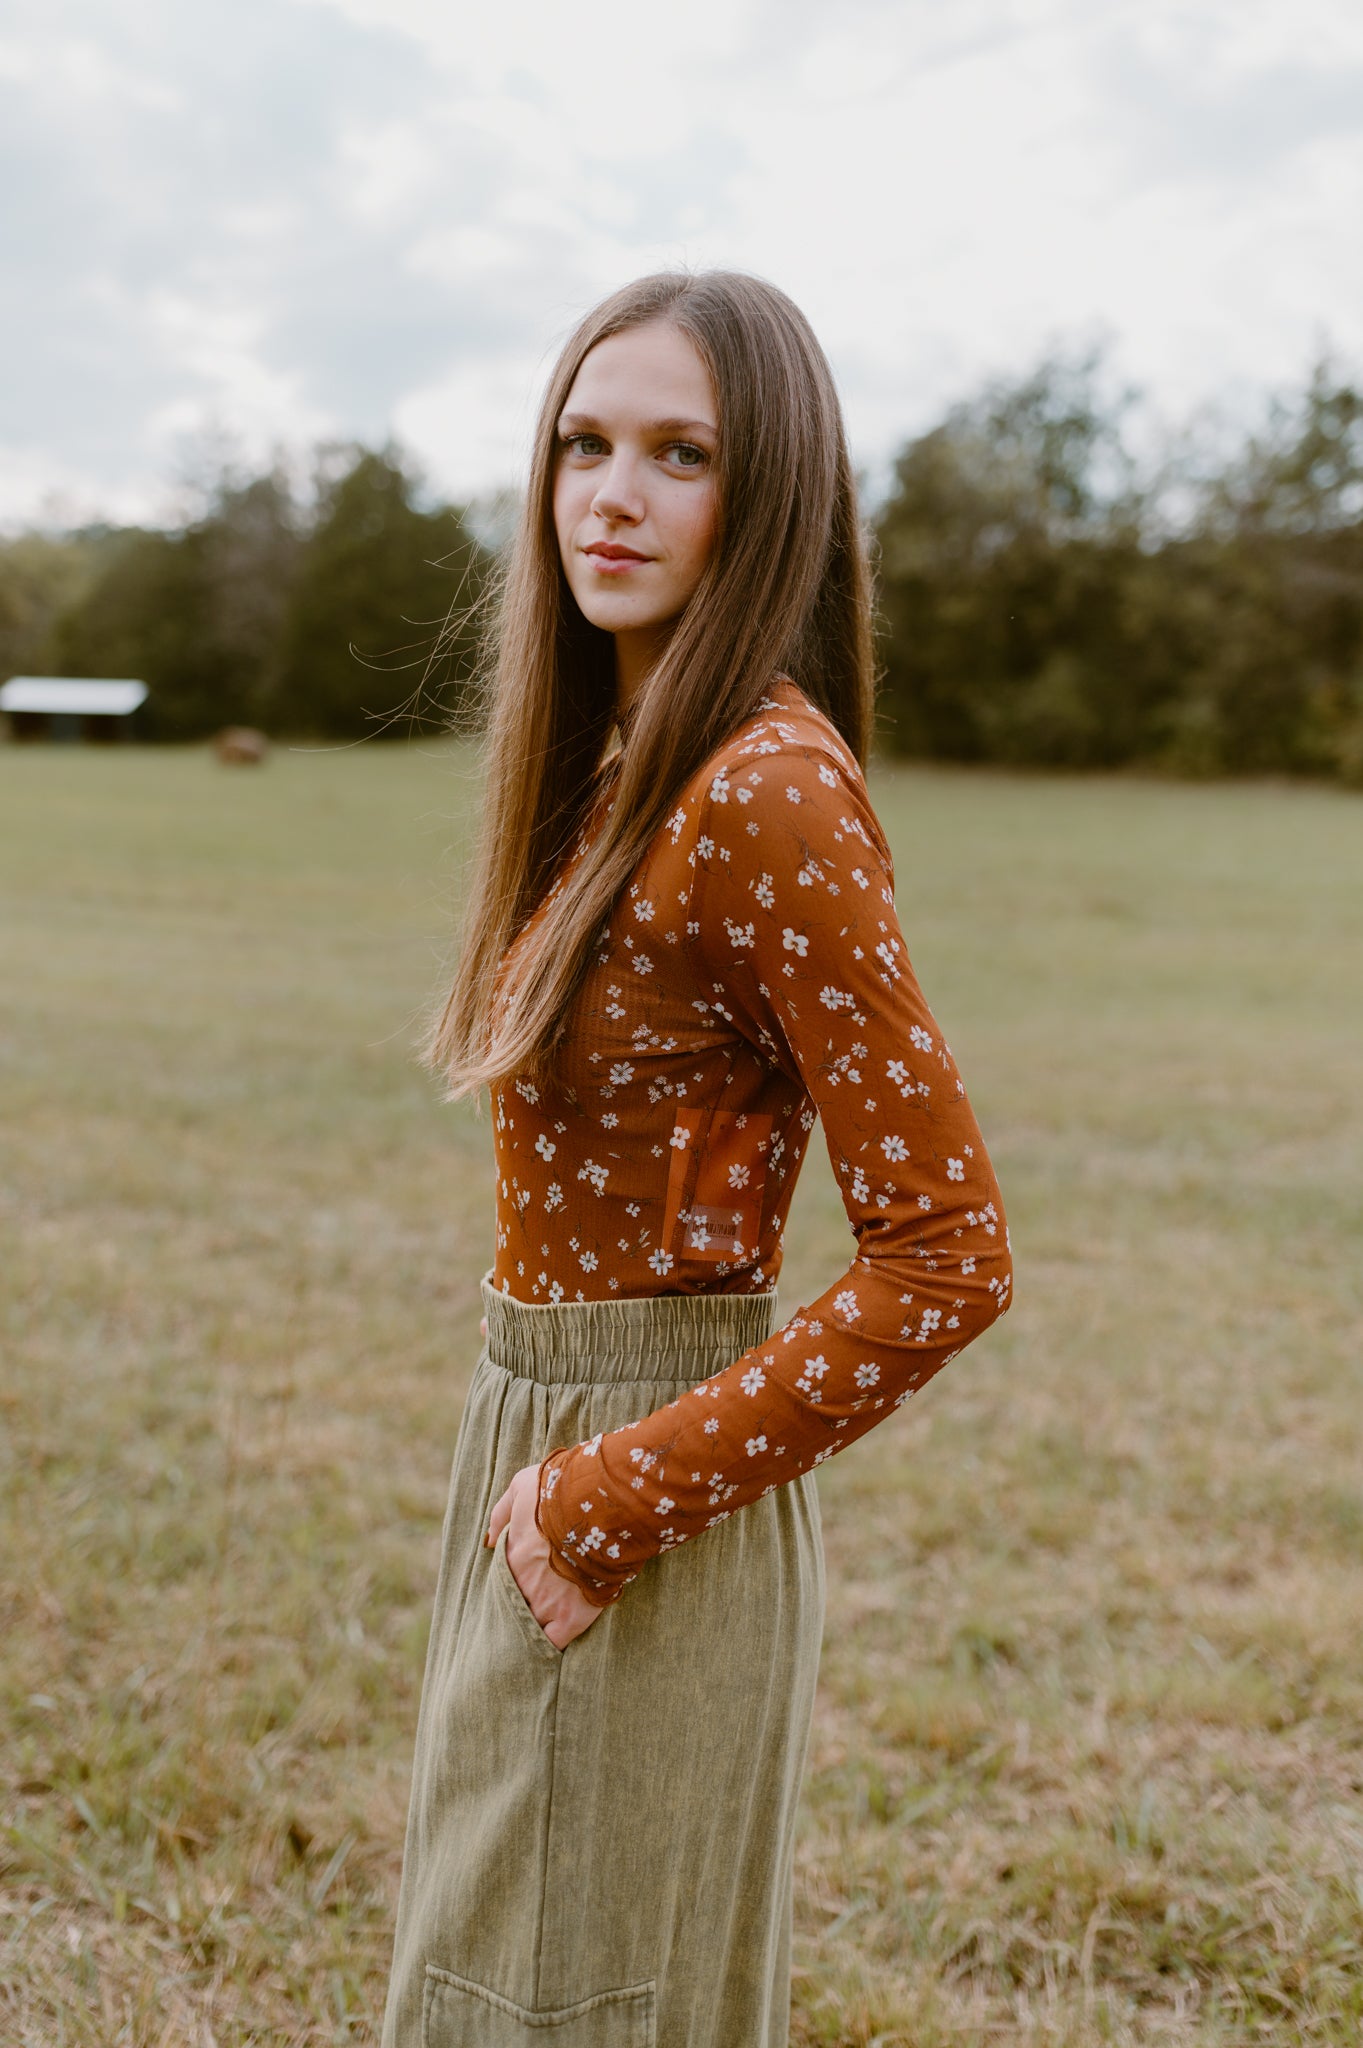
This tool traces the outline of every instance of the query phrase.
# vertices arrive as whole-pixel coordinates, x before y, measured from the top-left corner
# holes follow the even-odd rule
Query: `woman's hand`
[[[539,1466],[530,1466],[518,1471],[492,1509],[486,1543],[493,1546],[509,1522],[506,1550],[508,1564],[529,1610],[550,1642],[560,1651],[586,1631],[604,1610],[588,1601],[571,1582],[555,1571],[549,1561],[549,1547],[535,1520],[535,1508],[539,1483]]]

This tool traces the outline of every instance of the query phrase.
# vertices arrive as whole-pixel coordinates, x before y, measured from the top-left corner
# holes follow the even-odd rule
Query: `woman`
[[[916,986],[894,911],[890,856],[861,779],[872,703],[868,578],[837,398],[819,344],[788,298],[751,277],[718,272],[648,277],[587,316],[556,365],[539,423],[526,508],[503,594],[482,844],[457,980],[431,1048],[455,1095],[491,1088],[496,1156],[496,1261],[484,1290],[488,1335],[459,1435],[422,1706],[385,2042],[396,2048],[773,2048],[787,2040],[792,1832],[821,1642],[822,1562],[813,1469],[903,1402],[1006,1306],[1010,1273],[999,1191],[950,1056]],[[858,1249],[846,1277],[772,1334],[783,1224],[816,1113],[821,1117]]]

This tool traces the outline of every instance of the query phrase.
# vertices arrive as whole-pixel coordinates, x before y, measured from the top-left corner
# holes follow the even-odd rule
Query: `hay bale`
[[[270,746],[265,735],[257,729],[235,726],[226,728],[216,734],[212,744],[218,760],[226,765],[260,765],[266,760]]]

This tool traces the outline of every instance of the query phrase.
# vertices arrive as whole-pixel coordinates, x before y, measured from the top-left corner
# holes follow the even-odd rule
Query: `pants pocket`
[[[425,1970],[422,2048],[636,2048],[655,2048],[654,1986],[652,1982],[602,1992],[563,2008],[535,2011],[516,2004],[467,1979],[427,1963]]]
[[[564,1655],[548,1638],[530,1610],[512,1572],[506,1553],[509,1525],[498,1536],[492,1557],[491,1568],[494,1584],[515,1625],[530,1643],[536,1653],[557,1663]]]

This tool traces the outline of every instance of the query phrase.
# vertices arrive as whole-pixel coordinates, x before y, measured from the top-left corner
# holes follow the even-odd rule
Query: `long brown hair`
[[[428,1038],[427,1061],[446,1075],[452,1097],[549,1066],[595,943],[620,893],[689,777],[750,717],[777,674],[790,675],[864,761],[873,706],[869,574],[839,402],[825,356],[799,308],[771,284],[745,274],[717,271],[650,275],[613,294],[583,319],[559,356],[540,411],[524,508],[505,572],[488,670],[489,717],[482,825],[455,984]],[[610,817],[507,971],[504,958],[561,869],[591,805],[601,757],[614,720],[614,642],[580,613],[562,571],[552,512],[560,416],[583,359],[601,340],[655,320],[668,320],[689,337],[708,367],[718,404],[718,538],[701,581],[631,709]]]

